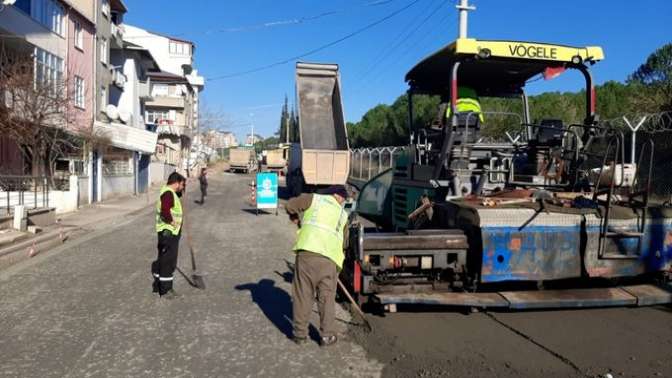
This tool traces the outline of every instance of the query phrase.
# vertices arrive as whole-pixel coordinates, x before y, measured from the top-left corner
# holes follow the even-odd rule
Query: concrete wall
[[[165,164],[161,162],[152,162],[150,165],[150,185],[159,184],[164,184],[170,174],[176,170],[176,167],[171,165]]]
[[[79,180],[79,204],[80,206],[85,205],[89,203],[89,187],[90,189],[89,177],[79,177],[78,182]]]
[[[64,0],[64,2],[72,6],[80,13],[85,17],[92,22],[95,20],[95,2],[91,0]]]
[[[123,176],[102,176],[102,200],[104,201],[116,197],[124,195],[133,195],[135,190],[135,177],[132,175],[127,175]]]

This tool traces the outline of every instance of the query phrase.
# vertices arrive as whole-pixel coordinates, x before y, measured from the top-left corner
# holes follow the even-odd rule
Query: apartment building
[[[163,165],[165,170],[172,167],[188,174],[194,167],[195,163],[190,152],[195,146],[191,137],[198,131],[199,95],[204,87],[204,78],[200,76],[194,66],[195,43],[189,41],[148,31],[138,27],[124,24],[126,36],[135,43],[147,49],[156,60],[161,70],[151,75],[153,101],[147,103],[145,119],[149,127],[155,129],[158,134],[157,150],[154,159],[154,165]]]
[[[90,157],[93,175],[91,194],[94,200],[102,200],[124,194],[135,194],[145,192],[149,185],[151,155],[155,152],[156,134],[146,128],[142,118],[145,100],[149,99],[149,85],[146,72],[158,69],[156,62],[148,51],[125,39],[123,18],[128,9],[121,0],[96,0],[98,5],[96,13],[97,20],[96,51],[95,63],[96,71],[96,105],[94,127],[94,132],[107,140],[107,146],[92,152]]]

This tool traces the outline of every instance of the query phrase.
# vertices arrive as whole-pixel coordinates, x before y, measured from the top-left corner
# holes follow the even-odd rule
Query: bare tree
[[[18,145],[25,162],[30,162],[32,176],[53,176],[56,160],[64,156],[80,152],[86,146],[106,144],[106,137],[95,133],[92,126],[92,120],[78,121],[74,106],[74,83],[70,80],[75,75],[65,75],[64,72],[39,66],[32,55],[27,53],[12,53],[2,50],[0,56],[0,133]]]

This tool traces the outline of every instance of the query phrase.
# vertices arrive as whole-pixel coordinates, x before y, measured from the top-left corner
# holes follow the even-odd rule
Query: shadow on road
[[[266,211],[262,209],[257,209],[243,208],[245,209],[241,209],[241,211],[254,215],[266,215],[275,214],[273,211],[273,213]]]
[[[292,304],[290,295],[280,287],[275,286],[275,281],[270,279],[263,279],[256,283],[250,283],[236,286],[236,290],[249,290],[253,300],[259,307],[266,317],[284,334],[290,339],[292,336]],[[319,340],[319,334],[316,328],[311,324],[309,330],[310,337],[314,340]]]

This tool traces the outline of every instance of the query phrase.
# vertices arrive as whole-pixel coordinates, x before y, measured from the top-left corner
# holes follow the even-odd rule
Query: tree
[[[285,96],[284,103],[281,112],[280,123],[279,128],[275,135],[278,136],[279,140],[284,142],[288,142],[287,133],[287,125],[289,121],[290,114],[289,113],[288,102],[288,98],[286,94]]]
[[[672,43],[668,43],[655,51],[646,60],[628,79],[628,83],[633,84],[637,87],[638,92],[635,101],[642,111],[672,111]]]
[[[14,142],[19,147],[24,159],[30,166],[30,171],[33,176],[53,176],[56,160],[64,156],[80,151],[87,145],[102,144],[106,138],[94,132],[90,121],[84,125],[78,121],[73,108],[74,86],[69,85],[68,78],[74,76],[46,70],[36,65],[31,54],[11,53],[3,50],[0,54],[0,92],[3,96],[0,102],[0,133]]]
[[[299,124],[298,111],[293,107],[289,115],[289,126],[290,130],[289,137],[289,143],[300,143],[300,135]]]

